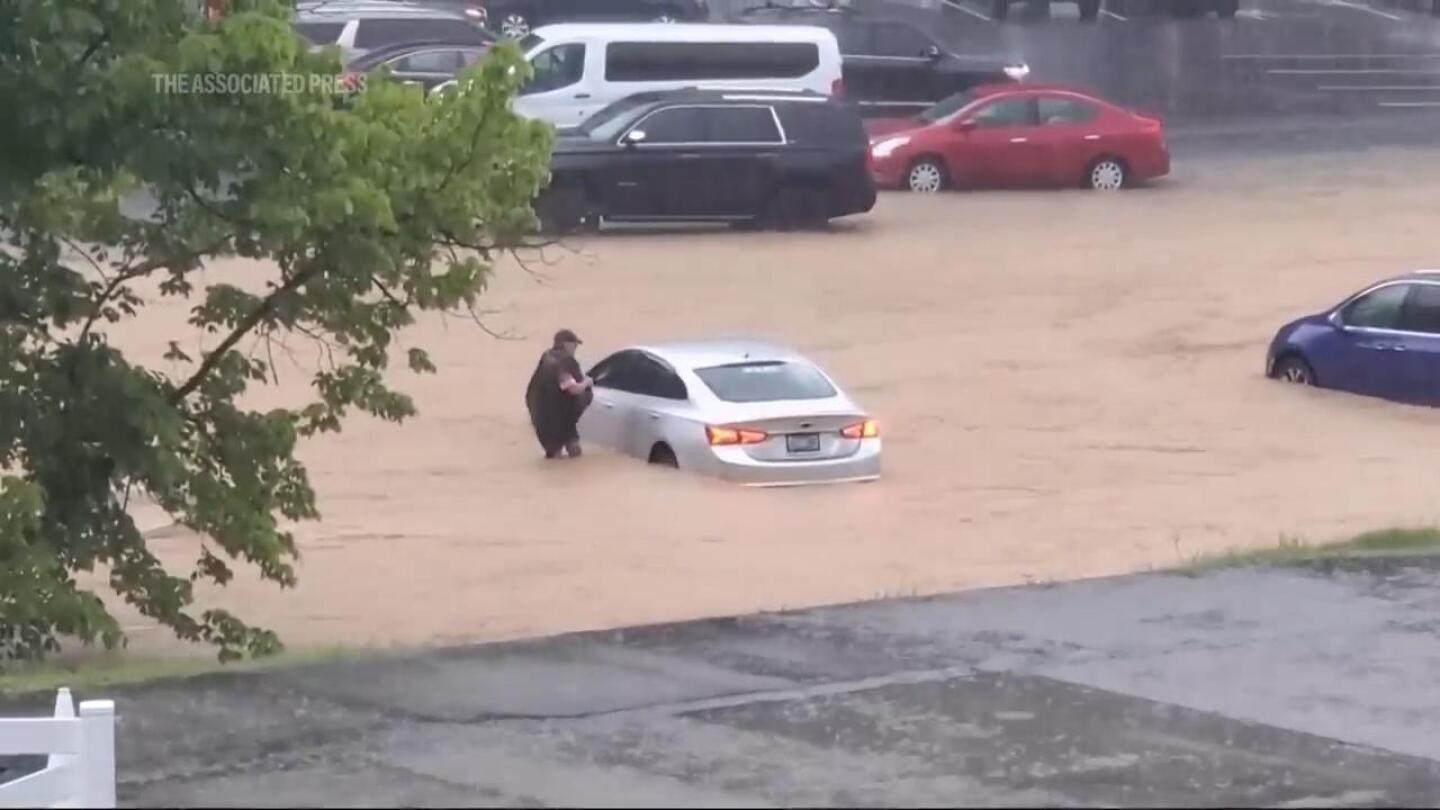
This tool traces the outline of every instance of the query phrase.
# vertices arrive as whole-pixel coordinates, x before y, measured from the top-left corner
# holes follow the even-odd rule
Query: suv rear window
[[[781,143],[780,134],[770,107],[758,106],[724,106],[705,108],[703,114],[706,124],[706,141],[719,143]]]
[[[745,43],[648,42],[617,42],[607,45],[605,75],[606,80],[627,82],[715,79],[761,79],[798,78],[815,70],[819,64],[819,48],[813,43],[749,42]]]
[[[730,364],[699,369],[695,373],[717,397],[728,402],[743,403],[794,400],[827,399],[836,395],[836,391],[817,369],[805,363],[771,361]]]
[[[823,144],[868,149],[868,138],[859,114],[853,108],[835,101],[822,103],[802,102],[781,104],[777,107],[788,141],[801,144]]]

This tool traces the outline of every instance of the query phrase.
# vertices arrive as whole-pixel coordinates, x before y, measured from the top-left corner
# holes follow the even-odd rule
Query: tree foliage
[[[236,565],[251,565],[281,587],[295,584],[296,544],[286,525],[317,516],[314,491],[293,452],[303,437],[338,429],[353,410],[399,422],[415,413],[411,400],[385,383],[392,353],[417,372],[435,371],[423,349],[392,352],[395,335],[424,311],[472,308],[484,288],[493,251],[514,243],[535,225],[529,204],[546,177],[550,130],[512,115],[508,102],[529,71],[512,46],[497,48],[464,78],[461,91],[434,100],[394,81],[373,81],[351,98],[332,91],[341,67],[334,53],[312,53],[288,26],[290,10],[274,0],[239,0],[224,19],[208,23],[189,0],[0,0],[0,396],[0,656],[40,656],[66,638],[113,645],[124,641],[118,623],[76,577],[103,565],[114,593],[185,640],[213,643],[223,658],[274,651],[279,639],[225,611],[195,608],[195,583],[230,581]],[[276,346],[289,340],[322,342],[328,348],[313,372],[314,400],[293,409],[249,410],[246,391],[277,381]],[[143,495],[203,538],[190,571],[168,571],[148,548],[126,507]],[[154,315],[146,305],[167,298],[188,302],[192,333],[176,334],[164,359],[127,357],[114,336]],[[264,260],[268,275],[262,286],[199,272],[206,263],[226,256]],[[239,86],[196,77],[267,76]],[[186,352],[194,333],[204,333],[206,350]]]

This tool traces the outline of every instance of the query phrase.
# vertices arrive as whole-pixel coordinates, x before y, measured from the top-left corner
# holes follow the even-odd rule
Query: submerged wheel
[[[1291,384],[1313,386],[1317,384],[1314,372],[1310,365],[1300,356],[1292,354],[1283,357],[1277,361],[1274,373],[1275,378]]]
[[[805,186],[788,186],[776,190],[762,218],[769,227],[779,230],[822,230],[829,222],[828,201],[822,190]]]
[[[675,456],[673,451],[668,445],[662,444],[657,444],[652,450],[649,459],[649,463],[655,465],[675,469],[679,468],[678,461]]]

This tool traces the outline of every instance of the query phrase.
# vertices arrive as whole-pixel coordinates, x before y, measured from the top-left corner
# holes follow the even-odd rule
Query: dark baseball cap
[[[579,344],[583,343],[573,330],[567,329],[561,329],[554,335],[553,344],[558,346],[564,343],[574,343]]]

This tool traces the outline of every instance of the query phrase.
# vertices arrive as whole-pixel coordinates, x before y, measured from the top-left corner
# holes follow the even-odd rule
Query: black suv
[[[562,233],[608,221],[713,221],[779,228],[819,228],[832,218],[870,211],[877,197],[868,166],[868,142],[861,120],[851,105],[822,95],[803,92],[695,90],[638,93],[599,110],[579,127],[561,132],[553,148],[550,185],[534,204],[546,232]]]
[[[835,33],[842,59],[842,74],[845,96],[859,107],[863,115],[901,116],[916,113],[951,95],[981,85],[1019,81],[1029,74],[1028,65],[1002,57],[957,55],[947,50],[919,28],[906,21],[861,13],[849,8],[819,8],[806,4],[785,4],[770,2],[743,10],[735,22],[757,24],[794,24],[822,26]]]
[[[710,12],[707,0],[476,0],[485,10],[490,28],[506,37],[521,38],[540,25],[564,22],[695,22],[708,20]]]

